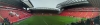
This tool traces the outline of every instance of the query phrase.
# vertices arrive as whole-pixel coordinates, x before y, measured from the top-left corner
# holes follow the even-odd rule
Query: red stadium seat
[[[25,11],[25,10],[20,9],[23,11],[17,10],[5,10],[1,9],[0,11],[0,15],[4,18],[8,18],[11,24],[12,23],[17,22],[21,20],[31,16],[31,14],[26,12]],[[12,11],[16,13],[17,14],[19,14],[19,16],[18,18],[15,14],[12,18],[10,14],[9,16],[10,11]],[[26,16],[26,14],[27,14],[27,15]]]
[[[100,8],[90,7],[80,7],[80,9],[78,8],[71,8],[70,10],[70,8],[66,10],[66,9],[62,12],[59,14],[62,16],[71,16],[84,18],[93,18],[99,15],[99,11],[98,13],[99,9]]]

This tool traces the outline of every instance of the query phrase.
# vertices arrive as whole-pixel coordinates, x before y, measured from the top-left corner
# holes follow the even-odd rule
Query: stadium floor
[[[69,17],[57,16],[33,16],[31,17],[26,19],[15,23],[12,25],[66,25],[72,23],[72,22],[75,23],[81,20],[82,19],[87,20],[84,18],[79,18]]]

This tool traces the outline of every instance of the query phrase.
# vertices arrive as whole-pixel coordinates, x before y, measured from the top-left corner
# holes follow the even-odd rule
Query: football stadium
[[[100,11],[99,13],[100,10],[98,6],[93,4],[96,4],[94,3],[93,3],[93,0],[66,0],[57,4],[55,8],[47,7],[35,7],[31,0],[0,0],[0,25],[100,25],[99,21],[100,23],[99,19],[100,15],[99,17]],[[96,0],[96,1],[98,1],[100,0]],[[95,2],[95,0],[94,0],[94,2]]]

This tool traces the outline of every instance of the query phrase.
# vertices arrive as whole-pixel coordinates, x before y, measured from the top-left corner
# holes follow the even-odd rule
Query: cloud
[[[31,0],[31,1],[35,8],[36,7],[45,7],[56,8],[56,6],[57,4],[62,2],[67,0]]]

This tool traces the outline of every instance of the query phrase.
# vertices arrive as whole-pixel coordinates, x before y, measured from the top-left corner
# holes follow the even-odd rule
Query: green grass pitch
[[[30,17],[21,21],[15,23],[12,25],[64,25],[72,23],[72,22],[75,23],[81,20],[81,19],[86,20],[85,18],[78,18],[65,16],[33,16],[31,17]]]

